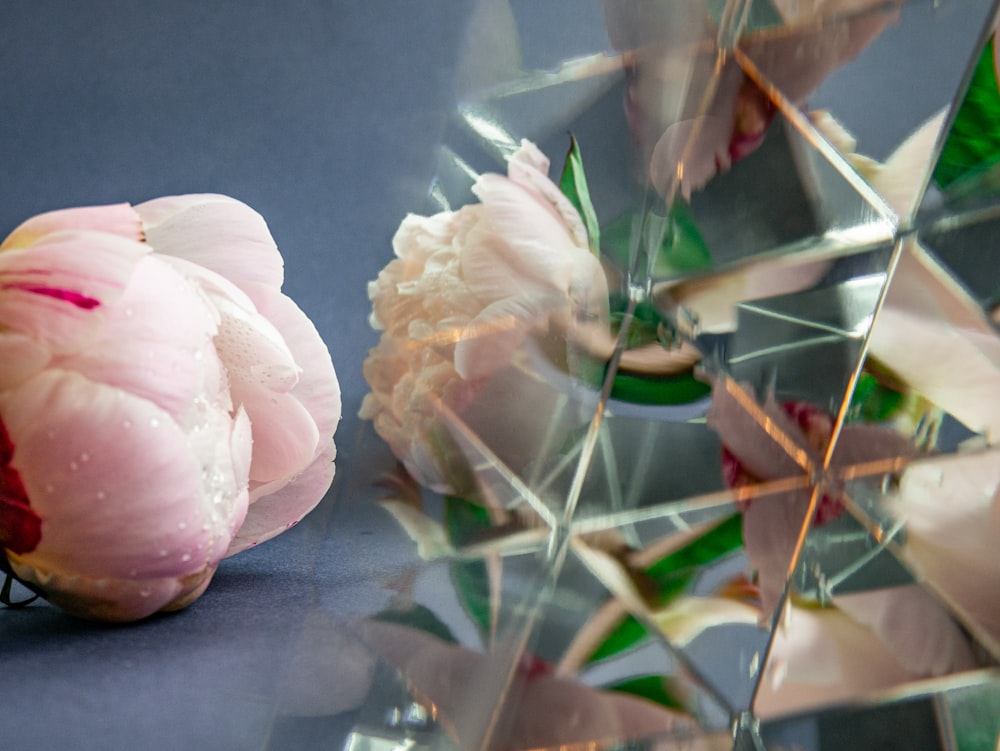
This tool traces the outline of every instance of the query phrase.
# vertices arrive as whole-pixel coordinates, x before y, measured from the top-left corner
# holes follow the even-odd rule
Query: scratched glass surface
[[[347,748],[996,749],[1000,735],[1000,599],[994,541],[1000,529],[1000,341],[997,329],[1000,186],[987,114],[996,99],[992,0],[849,0],[524,2],[477,2],[457,83],[457,103],[443,140],[425,214],[475,203],[471,188],[481,173],[507,171],[504,162],[527,137],[551,160],[550,175],[557,183],[571,133],[579,147],[597,222],[607,310],[566,294],[536,292],[530,316],[500,316],[476,326],[413,333],[407,349],[422,363],[450,357],[469,342],[493,361],[461,386],[432,393],[433,455],[444,469],[444,494],[421,486],[404,472],[387,482],[384,506],[413,544],[412,565],[391,584],[392,602],[356,634],[379,666]]]

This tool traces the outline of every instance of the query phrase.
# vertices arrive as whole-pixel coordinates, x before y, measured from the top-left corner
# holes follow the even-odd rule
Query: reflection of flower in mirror
[[[724,448],[726,479],[735,487],[799,478],[799,488],[774,492],[763,488],[761,497],[746,504],[743,516],[744,542],[751,567],[759,575],[765,612],[770,612],[777,604],[784,589],[792,554],[802,530],[816,480],[821,474],[825,477],[811,524],[822,524],[837,518],[843,510],[836,471],[866,465],[883,473],[897,470],[917,451],[910,439],[882,426],[855,423],[843,425],[831,454],[828,445],[833,432],[833,418],[814,406],[800,403],[778,404],[771,394],[760,406],[748,388],[723,376],[714,380],[712,405],[706,421],[719,435]]]
[[[508,175],[483,174],[473,188],[481,202],[429,217],[407,216],[393,240],[396,257],[368,288],[373,306],[372,324],[385,331],[365,362],[364,373],[373,391],[362,402],[361,417],[372,420],[376,429],[411,473],[427,486],[439,489],[453,488],[455,473],[447,447],[435,441],[436,399],[458,413],[474,398],[483,381],[511,364],[528,335],[545,331],[552,322],[570,323],[577,318],[607,320],[608,292],[601,265],[591,252],[584,222],[577,210],[548,177],[549,160],[527,140],[508,162]]]

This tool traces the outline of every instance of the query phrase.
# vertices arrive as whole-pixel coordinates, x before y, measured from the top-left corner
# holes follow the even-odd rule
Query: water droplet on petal
[[[179,530],[185,530],[188,526],[186,522],[184,521],[180,521],[177,526]]]
[[[106,499],[106,495],[105,491],[101,490],[98,490],[96,494],[97,499],[100,500],[104,500]]]
[[[169,552],[165,549],[160,549],[159,551],[159,555],[160,557],[164,557],[168,556]]]
[[[181,558],[182,562],[188,562],[192,559],[192,555],[189,553],[184,553]]]
[[[75,471],[78,469],[79,465],[75,461],[71,461],[69,465],[69,467],[71,471]]]
[[[149,420],[150,427],[155,428],[153,429],[158,428],[160,424],[160,420],[158,418],[154,417]]]
[[[82,452],[79,458],[81,462],[88,462],[90,457],[88,452]]]
[[[130,429],[132,426],[132,421],[127,419],[123,421],[122,426],[126,429]]]

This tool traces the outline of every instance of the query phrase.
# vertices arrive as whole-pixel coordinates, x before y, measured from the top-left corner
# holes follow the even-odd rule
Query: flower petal
[[[275,491],[265,486],[257,489],[263,496],[251,503],[245,520],[234,537],[225,555],[230,556],[274,537],[292,527],[317,506],[330,487],[335,473],[336,449],[332,443],[326,443],[322,451],[305,470],[285,481]]]
[[[47,348],[30,336],[10,331],[0,331],[0,391],[17,385],[44,368],[51,359],[51,354]]]
[[[103,319],[102,306],[111,304],[123,294],[136,262],[150,250],[143,243],[109,234],[85,231],[51,233],[38,239],[31,247],[0,252],[0,325],[29,336],[54,352],[76,351],[87,346]]]
[[[980,308],[932,257],[918,245],[911,243],[905,247],[886,295],[885,303],[873,325],[870,344],[871,355],[913,390],[964,423],[972,431],[985,433],[990,441],[1000,438],[1000,400],[994,398],[1000,388],[1000,341]]]
[[[203,445],[211,447],[211,454],[198,455],[186,434],[159,407],[122,391],[89,381],[76,373],[48,370],[0,396],[0,412],[14,446],[12,466],[20,475],[32,506],[42,520],[42,541],[23,562],[46,569],[87,577],[144,578],[187,576],[219,561],[235,529],[240,505],[246,503],[246,489],[239,487],[228,453],[231,419],[223,412],[206,425]],[[212,479],[209,487],[203,486],[203,475]]]
[[[487,174],[478,179],[475,190],[484,205],[479,207],[481,219],[464,239],[460,235],[462,275],[474,293],[486,303],[507,296],[566,290],[569,286],[571,270],[569,253],[576,246],[568,230],[555,211],[517,183],[498,175]]]
[[[217,315],[205,296],[167,263],[153,255],[139,260],[124,296],[105,309],[104,322],[90,346],[76,353],[55,358],[51,366],[78,372],[93,381],[113,386],[150,401],[168,412],[186,428],[194,427],[206,402],[213,406],[229,408],[226,379],[212,339],[217,329]]]
[[[836,596],[835,605],[860,623],[870,628],[900,664],[915,676],[938,676],[971,669],[976,666],[967,637],[943,607],[923,588],[916,584]]]
[[[110,205],[73,208],[47,212],[28,219],[16,228],[0,245],[0,252],[14,249],[30,247],[46,236],[60,231],[79,230],[107,233],[139,242],[143,241],[143,235],[140,217],[128,203]]]
[[[137,205],[135,209],[141,217],[147,240],[157,252],[187,259],[217,273],[239,285],[245,282],[260,282],[279,289],[283,281],[283,261],[264,219],[260,214],[242,202],[224,195],[210,194],[193,194],[159,198]]]
[[[332,439],[341,418],[341,391],[329,350],[312,322],[292,299],[265,285],[247,283],[245,288],[258,311],[279,332],[301,373],[291,393],[304,406],[315,422],[321,441]]]

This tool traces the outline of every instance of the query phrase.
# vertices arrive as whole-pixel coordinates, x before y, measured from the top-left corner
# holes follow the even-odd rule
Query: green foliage
[[[485,561],[479,560],[455,561],[450,564],[450,574],[458,599],[469,616],[484,635],[490,633],[491,617],[491,596],[488,573]],[[450,541],[457,548],[468,544],[479,534],[493,528],[486,508],[459,497],[446,496],[444,508],[444,525]]]
[[[565,161],[559,184],[560,189],[575,207],[582,218],[587,231],[591,251],[596,255],[600,255],[600,232],[598,218],[590,196],[579,145],[575,138],[571,134],[570,139],[570,146]]]
[[[697,226],[686,202],[679,198],[671,205],[668,227],[653,262],[652,273],[655,278],[668,278],[695,271],[711,268],[712,260],[708,247]],[[602,249],[609,257],[615,259],[622,268],[628,268],[637,216],[630,211],[603,229]]]
[[[717,561],[742,547],[742,515],[733,514],[695,539],[651,565],[643,573],[654,588],[655,598],[659,606],[664,606],[687,589],[701,567]],[[629,614],[623,620],[589,657],[588,662],[593,662],[611,657],[644,641],[649,635],[648,629],[634,617]]]
[[[940,187],[947,188],[960,179],[979,174],[1000,161],[1000,94],[994,62],[995,37],[985,47],[976,66],[967,92],[949,133],[933,175],[934,179]]]
[[[432,635],[448,643],[458,643],[456,639],[449,628],[429,609],[419,604],[415,604],[406,610],[389,609],[373,616],[373,620],[382,622],[400,624]]]
[[[609,690],[625,693],[643,698],[665,707],[672,709],[684,711],[686,707],[668,691],[667,678],[657,675],[648,675],[622,682],[608,687]]]
[[[876,377],[869,373],[862,373],[859,379],[853,395],[849,412],[849,419],[853,421],[872,422],[883,422],[894,416],[904,405],[905,399],[904,395],[881,384]]]

